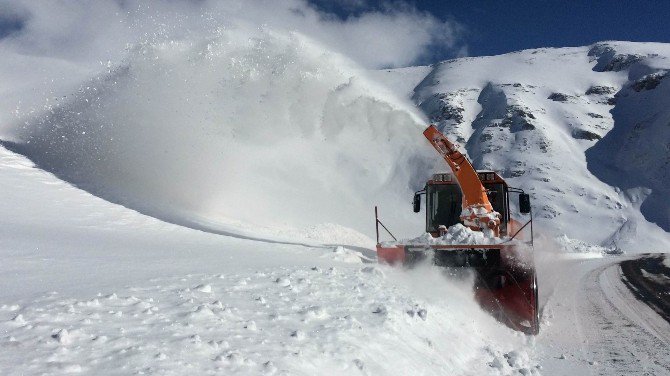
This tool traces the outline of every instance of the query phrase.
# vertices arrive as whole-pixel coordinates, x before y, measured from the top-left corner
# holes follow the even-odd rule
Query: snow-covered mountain
[[[429,120],[462,144],[477,166],[501,171],[512,183],[533,193],[535,212],[544,231],[577,248],[595,244],[632,251],[668,250],[668,206],[663,200],[668,170],[668,46],[660,44],[609,43],[577,48],[533,50],[493,57],[456,59],[433,66],[366,72],[302,34],[243,27],[218,30],[207,37],[135,45],[121,65],[101,65],[101,72],[85,72],[36,57],[17,54],[1,45],[2,57],[16,62],[0,69],[0,77],[12,77],[2,89],[7,98],[25,98],[12,113],[0,114],[0,248],[0,368],[8,374],[81,373],[108,374],[451,374],[630,373],[639,369],[658,374],[669,370],[665,357],[668,324],[630,293],[620,280],[615,257],[584,262],[584,256],[558,253],[541,238],[536,249],[542,316],[541,335],[531,338],[500,325],[475,304],[468,279],[455,281],[427,264],[410,271],[374,264],[374,253],[332,243],[370,245],[373,232],[372,207],[380,204],[384,221],[401,236],[421,233],[423,217],[410,212],[411,195],[432,172],[445,168],[420,134]],[[37,90],[30,71],[68,81],[57,94]],[[33,106],[45,97],[45,106]]]
[[[654,43],[605,42],[584,47],[528,50],[497,56],[454,59],[427,67],[375,72],[375,77],[411,98],[433,123],[464,147],[477,168],[498,170],[513,185],[531,192],[536,217],[546,232],[567,235],[587,242],[630,251],[667,249],[670,244],[670,209],[666,198],[669,192],[670,171],[670,80],[665,78],[670,68],[670,45]]]

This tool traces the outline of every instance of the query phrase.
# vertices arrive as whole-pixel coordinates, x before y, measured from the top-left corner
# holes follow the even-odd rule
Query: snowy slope
[[[279,374],[388,374],[421,370],[425,374],[442,374],[446,369],[458,374],[483,374],[532,368],[531,351],[526,346],[524,337],[498,325],[475,305],[467,281],[448,283],[438,270],[427,267],[408,273],[363,262],[358,252],[336,247],[307,247],[238,239],[204,232],[165,223],[95,197],[35,168],[27,159],[0,148],[1,211],[14,216],[3,216],[0,228],[0,282],[0,365],[3,375],[62,374],[70,373],[99,374]],[[514,366],[507,363],[503,354],[513,354]],[[488,366],[493,361],[500,368]]]
[[[409,93],[419,108],[447,134],[462,145],[477,168],[498,170],[512,184],[532,194],[535,216],[545,232],[577,239],[610,248],[631,251],[651,250],[666,251],[670,248],[670,215],[666,198],[670,155],[668,125],[668,80],[663,78],[670,67],[670,46],[666,44],[608,42],[586,47],[526,50],[499,56],[454,59],[434,65],[428,74]],[[397,80],[407,77],[406,82],[416,82],[416,68],[404,68],[377,75],[377,79],[389,81],[389,87],[400,88]]]

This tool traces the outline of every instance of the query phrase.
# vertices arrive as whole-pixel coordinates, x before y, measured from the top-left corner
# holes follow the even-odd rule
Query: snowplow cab
[[[420,212],[421,195],[426,195],[426,232],[431,234],[435,237],[439,235],[439,225],[449,227],[461,222],[460,220],[462,197],[462,192],[454,177],[450,172],[435,173],[426,184],[424,189],[414,194],[414,212]],[[495,211],[501,214],[500,236],[504,236],[511,232],[510,226],[509,191],[508,185],[496,171],[478,170],[477,172],[482,183],[487,191],[487,195]]]

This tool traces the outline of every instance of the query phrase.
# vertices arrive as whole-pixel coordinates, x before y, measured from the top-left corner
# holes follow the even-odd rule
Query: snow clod
[[[10,321],[12,321],[17,324],[21,324],[21,325],[26,323],[26,322],[22,314],[18,314]]]
[[[372,313],[376,314],[385,315],[387,314],[387,309],[385,306],[381,305],[377,306],[373,309]]]
[[[56,333],[52,335],[52,338],[56,339],[60,343],[64,345],[67,345],[72,343],[72,339],[70,333],[65,329],[61,329]]]
[[[274,365],[272,361],[268,361],[263,364],[263,369],[264,367],[265,374],[271,375],[277,372],[277,367]]]
[[[195,290],[205,293],[211,293],[212,291],[212,289],[211,285],[207,284],[201,284],[195,287]]]
[[[295,338],[297,340],[304,340],[306,337],[306,335],[303,331],[299,330],[294,330],[296,331],[291,332],[291,337]]]
[[[291,283],[290,279],[284,277],[280,277],[275,280],[276,283],[283,287],[288,287],[292,284]]]

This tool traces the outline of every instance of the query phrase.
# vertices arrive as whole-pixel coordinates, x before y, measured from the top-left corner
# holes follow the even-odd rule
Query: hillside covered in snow
[[[426,67],[374,72],[377,78],[413,100],[426,116],[444,132],[463,146],[476,168],[498,170],[512,185],[531,192],[535,216],[545,232],[569,237],[610,248],[635,252],[667,249],[670,239],[670,208],[667,201],[670,177],[670,80],[666,79],[670,66],[670,45],[655,43],[604,42],[585,47],[527,50],[498,56],[455,59]]]

